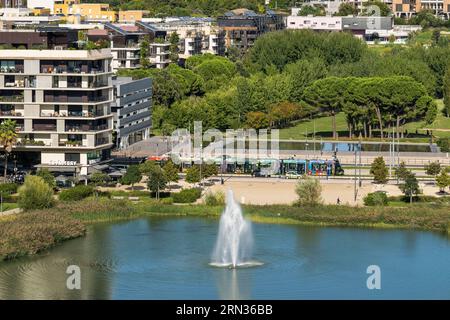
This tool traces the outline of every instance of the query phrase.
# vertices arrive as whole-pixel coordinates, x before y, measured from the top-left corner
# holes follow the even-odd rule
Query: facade
[[[30,9],[40,8],[44,8],[49,9],[51,13],[53,13],[55,0],[27,0],[27,7]]]
[[[150,136],[150,129],[152,124],[151,119],[152,79],[146,78],[139,80],[133,80],[127,77],[119,77],[113,81],[115,102],[112,107],[112,111],[114,114],[114,125],[116,133],[116,146],[120,149],[126,148],[136,142],[146,139]]]
[[[205,53],[210,53],[218,55],[225,55],[225,32],[218,27],[213,19],[209,18],[185,17],[178,17],[176,18],[171,18],[164,21],[149,23],[147,25],[152,27],[156,30],[164,31],[166,40],[172,33],[176,33],[179,38],[178,48],[179,50],[178,54],[180,59],[186,59],[193,55]]]
[[[170,50],[170,44],[166,43],[162,43],[154,42],[150,44],[150,54],[149,59],[151,64],[153,64],[156,68],[161,69],[162,69],[168,66],[171,61],[169,60],[170,53],[169,48]]]
[[[280,15],[270,10],[265,14],[257,14],[253,11],[246,9],[238,9],[227,12],[224,16],[219,17],[217,20],[218,27],[225,32],[225,44],[227,48],[234,46],[242,51],[246,50],[253,45],[254,41],[261,35],[270,31],[279,30],[284,28],[284,18]]]
[[[111,104],[113,100],[112,73],[110,67],[112,56],[109,49],[93,50],[76,50],[72,41],[68,41],[76,31],[59,30],[38,29],[33,36],[30,31],[3,31],[0,35],[2,44],[7,43],[17,48],[23,47],[26,49],[1,50],[0,61],[0,119],[12,119],[16,121],[18,140],[12,151],[20,161],[25,161],[27,166],[33,165],[37,168],[47,168],[52,171],[84,176],[92,171],[92,166],[108,159],[112,145],[113,116],[111,112]],[[36,50],[32,49],[34,41],[43,44],[46,49]]]
[[[137,21],[142,21],[143,17],[148,14],[148,11],[142,10],[128,10],[126,11],[119,11],[118,17],[118,21],[121,23],[133,23]]]
[[[133,25],[124,26],[107,23],[105,25],[105,31],[109,32],[109,37],[111,41],[111,51],[113,55],[113,61],[112,66],[114,72],[120,69],[132,69],[141,67],[140,58],[140,44],[146,34]]]
[[[301,16],[291,15],[286,18],[286,29],[310,29],[320,31],[342,31],[342,17],[334,16]]]

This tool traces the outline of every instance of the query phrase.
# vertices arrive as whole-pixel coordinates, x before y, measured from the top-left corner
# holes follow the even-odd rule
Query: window
[[[397,12],[401,12],[402,10],[402,4],[396,4],[396,10]]]
[[[77,163],[80,163],[80,154],[78,153],[65,153],[65,161],[73,161]]]

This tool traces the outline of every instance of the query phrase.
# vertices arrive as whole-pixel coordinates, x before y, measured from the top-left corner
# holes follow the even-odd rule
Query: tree
[[[374,177],[374,181],[375,183],[384,184],[388,181],[388,170],[385,163],[384,159],[382,156],[375,158],[371,166],[370,172]]]
[[[324,110],[330,112],[332,119],[332,124],[333,138],[337,139],[336,119],[336,115],[344,106],[344,99],[347,86],[347,81],[345,78],[329,77],[322,79],[316,81],[304,91],[304,96],[305,102],[311,105]]]
[[[140,64],[141,64],[143,68],[147,68],[150,66],[149,55],[149,47],[150,45],[148,40],[146,39],[144,39],[140,44]]]
[[[307,178],[300,180],[297,185],[295,190],[298,196],[297,205],[302,206],[313,206],[317,205],[321,203],[321,194],[322,188],[320,184],[319,180],[308,177]]]
[[[447,117],[450,117],[450,67],[447,66],[447,69],[444,76],[443,83],[443,93],[444,107],[444,111]]]
[[[450,187],[450,177],[445,169],[443,169],[440,174],[441,175],[436,176],[435,181],[436,179],[436,184],[439,188],[441,193],[445,192],[445,190],[449,185]]]
[[[36,176],[37,176],[41,177],[53,190],[56,186],[56,180],[54,176],[47,168],[44,168],[37,171]]]
[[[418,181],[415,174],[411,172],[410,172],[404,181],[404,183],[399,186],[400,190],[407,196],[409,197],[411,204],[414,195],[418,195],[420,192]]]
[[[325,16],[325,10],[323,6],[317,6],[306,5],[302,5],[302,6],[298,13],[298,16],[306,16],[310,15],[317,16]]]
[[[148,160],[143,163],[139,164],[138,169],[139,167],[139,172],[143,175],[148,177],[150,173],[153,169],[154,166],[156,166],[156,162],[154,161]]]
[[[218,168],[216,164],[212,163],[208,163],[206,164],[202,164],[202,178],[208,178],[212,176],[216,176],[218,173]]]
[[[170,183],[172,182],[177,183],[179,180],[179,170],[178,166],[175,165],[172,160],[169,160],[164,166],[163,168],[166,179],[169,185],[169,191],[171,187]]]
[[[48,208],[54,206],[53,190],[40,176],[27,175],[24,184],[18,190],[19,195],[18,199],[18,203],[19,207],[25,210],[40,209]]]
[[[439,162],[432,162],[426,165],[425,166],[425,170],[428,175],[434,176],[438,175],[441,171],[441,166]]]
[[[343,2],[339,5],[338,12],[334,15],[338,16],[342,16],[357,15],[358,11],[355,5],[351,3],[345,2]]]
[[[186,182],[193,184],[196,183],[200,182],[200,169],[198,165],[194,165],[187,169],[185,178]]]
[[[0,125],[0,144],[3,148],[5,152],[4,178],[5,177],[6,179],[7,174],[8,158],[17,139],[16,126],[16,122],[10,119],[5,119]]]
[[[267,115],[265,113],[258,111],[254,111],[256,112],[248,112],[246,115],[246,125],[248,128],[252,128],[257,130],[268,127],[269,123]]]
[[[148,173],[148,177],[147,186],[151,191],[156,193],[156,196],[159,201],[160,195],[160,191],[165,189],[167,184],[167,178],[164,171],[163,171],[159,165],[153,165]]]
[[[104,185],[104,184],[110,180],[110,177],[105,173],[99,172],[94,172],[90,178],[90,181],[94,184],[96,197],[98,197],[98,189],[97,191],[98,186]]]
[[[137,165],[130,165],[127,169],[127,170],[125,174],[121,179],[121,183],[125,185],[131,185],[132,189],[133,191],[134,189],[134,184],[140,182],[142,178],[142,176],[139,170],[139,166]]]
[[[169,55],[170,60],[174,63],[178,62],[178,57],[179,59],[178,52],[178,47],[180,39],[177,33],[175,31],[171,33],[169,37],[169,44],[170,42],[169,50],[170,54]]]
[[[397,178],[397,180],[405,180],[408,175],[410,172],[411,171],[406,168],[406,165],[404,161],[402,161],[398,167],[394,169],[394,173]]]

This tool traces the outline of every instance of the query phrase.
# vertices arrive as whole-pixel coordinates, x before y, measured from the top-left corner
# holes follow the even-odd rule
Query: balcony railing
[[[40,117],[74,117],[87,118],[98,117],[106,115],[106,113],[102,111],[93,112],[81,111],[62,111],[58,112],[52,111],[41,111]]]
[[[23,102],[24,100],[24,99],[23,95],[19,95],[11,96],[13,95],[7,96],[2,96],[0,92],[0,102]]]
[[[102,73],[107,72],[100,67],[96,68],[92,67],[90,68],[87,66],[76,67],[58,66],[41,66],[41,73],[46,74],[68,74],[66,73],[73,74],[89,74]]]
[[[72,141],[68,140],[70,141],[60,141],[58,145],[61,147],[85,147],[87,146],[82,144],[84,143],[81,141]]]
[[[21,111],[10,110],[2,111],[0,109],[0,116],[6,116],[19,117],[23,117],[23,112]]]
[[[56,125],[48,124],[34,124],[32,128],[33,131],[57,131],[57,127]]]
[[[101,145],[109,144],[110,143],[110,139],[108,138],[97,138],[95,142],[95,144],[96,146]]]
[[[57,102],[62,103],[84,103],[97,102],[108,101],[110,97],[106,96],[63,96],[49,95],[45,95],[44,100],[47,103]]]
[[[24,73],[24,67],[22,66],[17,66],[13,67],[0,67],[0,73]]]
[[[108,130],[109,128],[108,124],[100,125],[96,125],[94,126],[86,124],[82,124],[80,125],[66,125],[65,130],[67,132],[84,132],[97,131]]]

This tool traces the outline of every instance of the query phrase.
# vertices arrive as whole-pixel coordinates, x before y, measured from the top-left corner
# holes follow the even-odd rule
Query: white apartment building
[[[342,30],[342,17],[332,16],[301,16],[291,15],[286,18],[286,29],[308,29],[326,31],[338,31]]]
[[[113,117],[110,106],[113,101],[112,73],[110,67],[112,56],[109,49],[93,50],[67,50],[55,48],[45,50],[0,50],[0,119],[11,119],[16,120],[18,139],[13,151],[22,159],[33,159],[36,168],[47,168],[52,171],[80,175],[88,175],[92,170],[92,166],[108,159],[112,143]]]

